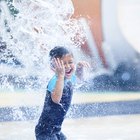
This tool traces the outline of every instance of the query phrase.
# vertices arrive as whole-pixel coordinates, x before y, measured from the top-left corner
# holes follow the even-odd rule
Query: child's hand
[[[83,80],[83,68],[86,67],[84,68],[89,68],[90,66],[90,64],[88,62],[84,61],[80,61],[77,65],[76,72],[76,76],[77,74],[78,79]]]
[[[82,69],[84,67],[89,68],[90,66],[90,64],[88,62],[84,61],[80,61],[79,63],[78,61],[77,67],[78,69]]]
[[[55,71],[58,76],[59,78],[59,76],[64,77],[65,75],[65,68],[62,60],[58,58],[54,58],[55,66]]]

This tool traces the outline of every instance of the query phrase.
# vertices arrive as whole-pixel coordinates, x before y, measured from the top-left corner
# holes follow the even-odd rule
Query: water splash
[[[29,0],[30,1],[22,0],[23,1],[17,0],[12,1],[6,0],[8,1],[0,1],[1,8],[0,17],[0,27],[1,32],[0,33],[0,37],[2,37],[2,41],[6,42],[6,50],[3,54],[2,59],[8,58],[6,65],[2,63],[1,68],[2,68],[0,72],[6,74],[3,70],[4,66],[7,72],[9,68],[9,74],[13,73],[19,76],[10,77],[10,80],[14,80],[17,86],[20,82],[22,84],[17,87],[19,87],[22,85],[27,88],[34,87],[34,83],[32,81],[38,82],[42,86],[47,86],[45,81],[49,78],[51,74],[49,68],[49,62],[48,53],[51,48],[57,45],[62,45],[74,48],[80,47],[83,42],[85,38],[83,27],[79,20],[72,18],[74,12],[74,8],[71,0]],[[15,10],[19,11],[19,13],[11,15],[8,5],[12,5],[11,7]],[[5,75],[3,80],[7,83],[1,87],[10,87],[8,78]],[[12,62],[17,59],[19,63],[20,67],[16,65],[16,69],[13,68],[14,64]],[[5,53],[13,55],[9,58]]]

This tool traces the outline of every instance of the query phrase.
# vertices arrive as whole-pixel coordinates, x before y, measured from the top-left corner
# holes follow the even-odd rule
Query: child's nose
[[[69,64],[65,64],[65,68],[70,68],[70,65]]]

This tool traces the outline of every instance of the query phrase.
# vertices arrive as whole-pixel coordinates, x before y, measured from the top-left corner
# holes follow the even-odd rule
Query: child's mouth
[[[72,71],[72,69],[68,70],[70,71],[66,71],[66,75],[70,74]]]

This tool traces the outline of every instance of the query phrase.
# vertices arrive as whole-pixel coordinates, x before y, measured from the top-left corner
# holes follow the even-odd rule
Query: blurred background
[[[64,124],[64,130],[72,140],[110,140],[138,140],[140,137],[139,131],[140,113],[140,38],[140,0],[62,0],[27,0],[0,0],[0,133],[0,140],[16,140],[18,139],[29,140],[34,140],[34,129],[42,108],[45,96],[47,83],[53,74],[50,69],[49,64],[48,52],[56,45],[62,45],[70,47],[73,50],[76,61],[85,60],[90,63],[91,68],[85,70],[84,78],[84,82],[77,85],[70,110],[67,116],[68,118]],[[74,126],[79,126],[78,129]]]
[[[139,12],[139,8],[140,4],[138,0],[130,1],[132,0],[117,0],[113,1],[109,0],[105,1],[106,0],[94,0],[82,1],[74,0],[75,8],[75,17],[79,18],[84,16],[83,26],[87,26],[86,31],[87,38],[86,43],[82,46],[82,50],[88,55],[93,67],[95,67],[94,71],[95,75],[91,76],[90,82],[91,83],[82,88],[85,89],[92,90],[92,91],[96,90],[100,90],[104,91],[104,90],[127,91],[139,91],[140,89],[140,43],[138,38],[140,29],[139,24],[140,23],[139,16],[140,18]]]
[[[87,59],[91,65],[92,69],[87,77],[86,81],[80,88],[81,91],[140,91],[140,61],[139,32],[140,31],[139,24],[139,8],[140,4],[138,0],[130,1],[132,0],[118,0],[114,1],[108,0],[107,1],[103,0],[83,0],[82,2],[78,0],[73,0],[74,11],[71,15],[70,19],[75,19],[79,22],[83,29],[85,38],[83,43],[80,44],[80,50],[76,51],[79,53],[77,59]],[[28,61],[37,61],[36,63],[42,63],[35,59],[40,59],[40,57],[32,59],[29,56],[32,54],[24,54],[27,52],[24,52],[23,58],[18,58],[21,50],[13,50],[13,43],[11,46],[11,40],[14,40],[15,45],[18,38],[14,39],[14,32],[11,25],[13,20],[20,20],[16,17],[20,12],[19,5],[15,5],[20,1],[6,0],[0,0],[1,7],[0,11],[1,19],[0,50],[1,57],[0,64],[0,82],[1,88],[27,88],[42,88],[41,85],[42,83],[37,73],[33,72],[34,70],[29,72],[29,69],[34,69],[29,67],[26,68],[26,72],[24,71],[25,65]],[[39,33],[38,28],[34,27],[35,33]],[[29,60],[23,61],[23,60],[27,55]],[[26,40],[28,43],[27,47],[31,43]],[[16,66],[20,71],[15,70]],[[6,38],[10,37],[10,41]],[[25,40],[21,43],[24,43],[26,39],[22,39]],[[46,49],[48,46],[43,47]],[[17,26],[20,24],[14,24]],[[26,20],[30,19],[28,17]]]

